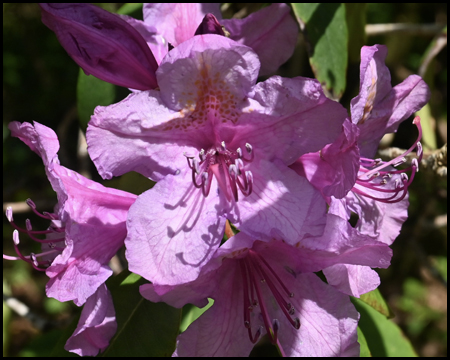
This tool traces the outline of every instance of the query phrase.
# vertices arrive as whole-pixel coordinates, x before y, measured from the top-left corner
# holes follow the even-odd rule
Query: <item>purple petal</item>
[[[171,121],[175,121],[182,115],[164,106],[157,91],[131,93],[127,98],[120,102],[106,107],[98,106],[95,110],[87,129],[87,140],[89,153],[101,176],[106,179],[121,175],[130,171],[136,171],[153,180],[158,181],[168,174],[174,174],[177,170],[186,168],[187,164],[184,152],[194,155],[198,150],[192,148],[191,136],[184,130],[170,128]]]
[[[55,32],[61,44],[72,58],[87,74],[91,74],[103,80],[117,85],[140,90],[152,89],[157,87],[155,72],[158,66],[153,55],[142,36],[130,25],[119,17],[91,4],[41,4],[42,14],[42,20],[46,26]]]
[[[210,34],[196,36],[176,47],[168,53],[157,72],[158,83],[160,87],[162,101],[171,109],[176,110],[187,109],[194,110],[198,101],[214,88],[221,91],[235,102],[240,102],[247,96],[257,79],[260,63],[254,52],[248,47],[239,44],[223,36]],[[220,101],[223,107],[224,101]]]
[[[146,23],[144,21],[138,20],[129,16],[123,15],[118,15],[136,29],[146,42],[152,53],[157,63],[160,64],[162,60],[169,50],[167,41],[163,37],[154,26]]]
[[[366,266],[355,265],[337,264],[322,270],[327,279],[328,284],[348,295],[354,296],[359,298],[361,294],[364,294],[377,288],[380,283],[380,279],[377,273],[373,270]]]
[[[34,125],[26,122],[22,123],[16,121],[9,123],[8,127],[11,132],[11,135],[18,138],[31,148],[30,149],[39,155],[42,159],[46,167],[51,165],[54,162],[60,163],[57,157],[57,153],[59,150],[59,142],[56,133],[51,129],[37,122],[33,122]]]
[[[394,87],[393,90],[395,101],[392,113],[387,125],[386,132],[396,132],[400,123],[422,108],[429,100],[431,95],[430,90],[428,86],[423,79],[416,75],[411,75],[402,82]]]
[[[348,215],[344,218],[349,218],[351,211],[358,215],[359,219],[356,225],[355,229],[362,234],[370,236],[387,245],[391,245],[400,232],[402,225],[406,220],[408,216],[407,211],[409,204],[408,195],[401,201],[393,203],[385,203],[381,201],[377,201],[366,197],[356,196],[353,192],[349,192],[346,197],[341,200],[332,200],[329,212],[342,216],[343,212],[340,207],[344,206],[347,210]],[[365,192],[371,194],[370,189],[364,188]],[[379,197],[379,193],[375,192],[374,195]]]
[[[355,355],[359,354],[356,332],[358,314],[348,298],[323,282],[313,274],[295,274],[285,269],[293,266],[293,256],[298,250],[285,244],[274,242],[270,244],[257,242],[252,249],[267,261],[285,285],[295,295],[289,299],[295,310],[295,317],[299,317],[301,325],[298,331],[289,322],[274,301],[273,295],[267,286],[261,285],[264,300],[268,306],[270,318],[279,320],[278,340],[286,356],[320,356]],[[210,296],[215,299],[213,306],[189,326],[187,330],[179,336],[175,356],[248,356],[252,347],[247,330],[244,325],[244,317],[242,311],[244,304],[243,282],[237,258],[223,261],[221,268],[216,272],[214,289]],[[263,323],[259,315],[259,305],[251,313],[251,330],[253,335]],[[281,250],[279,245],[283,245]]]
[[[249,105],[243,109],[244,114],[240,117],[238,125],[247,128],[247,132],[241,131],[242,137],[251,135],[251,140],[246,140],[261,152],[269,159],[276,157],[282,159],[286,165],[290,165],[302,155],[306,153],[319,151],[326,145],[335,141],[342,131],[342,125],[347,115],[346,111],[340,104],[326,98],[319,83],[313,79],[298,77],[290,79],[274,76],[264,82],[258,83],[249,95],[250,101]]]
[[[211,258],[221,242],[225,225],[225,219],[221,213],[221,199],[217,194],[217,187],[213,181],[209,196],[205,198],[200,189],[196,189],[192,183],[192,174],[190,170],[183,171],[176,175],[168,175],[151,189],[139,196],[130,209],[127,223],[128,233],[125,243],[127,249],[126,253],[130,271],[134,272],[155,283],[167,285],[173,285],[194,280],[199,274],[202,268]]]
[[[225,34],[222,28],[217,19],[214,15],[209,13],[210,14],[206,14],[200,25],[198,27],[195,33],[195,35],[213,34],[225,36]]]
[[[252,172],[254,180],[252,194],[239,200],[231,210],[228,217],[240,230],[244,230],[258,238],[274,237],[292,244],[296,243],[305,236],[318,236],[322,234],[325,224],[326,203],[315,189],[310,185],[306,179],[299,177],[290,169],[280,162],[271,162],[263,160],[253,162],[249,168]]]
[[[390,73],[385,64],[385,60],[387,53],[387,47],[380,45],[375,45],[370,47],[364,46],[361,51],[360,82],[360,94],[351,101],[351,112],[352,122],[360,128],[359,144],[361,156],[372,158],[376,152],[381,138],[387,133],[396,131],[400,123],[424,106],[430,98],[430,92],[428,86],[419,76],[413,75],[409,77],[403,82],[392,89]]]
[[[220,22],[230,34],[230,38],[240,43],[250,47],[256,52],[261,62],[261,66],[260,75],[267,75],[272,73],[277,70],[280,66],[290,58],[294,51],[298,35],[298,26],[290,13],[290,6],[280,3],[275,3],[252,14],[243,19],[237,19],[221,20]]]
[[[220,5],[217,3],[148,3],[143,5],[144,21],[155,27],[158,31],[171,45],[175,47],[194,36],[196,30],[206,14],[211,13],[218,19],[221,20]]]
[[[333,143],[324,147],[320,152],[310,153],[303,155],[293,164],[289,166],[300,175],[306,177],[313,186],[321,192],[323,196],[327,199],[332,196],[339,198],[344,197],[354,186],[358,172],[360,155],[357,144],[357,140],[359,132],[357,126],[346,120],[343,126],[343,131],[338,139]]]
[[[100,350],[102,353],[108,346],[111,339],[117,331],[117,324],[115,318],[115,311],[111,295],[104,284],[88,300],[84,306],[78,325],[74,333],[68,340],[64,346],[65,350],[75,353],[81,356],[96,356]]]

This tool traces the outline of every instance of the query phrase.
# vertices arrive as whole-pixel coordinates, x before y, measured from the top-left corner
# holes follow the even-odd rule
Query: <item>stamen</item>
[[[273,319],[269,322],[269,313],[262,294],[262,290],[259,286],[267,286],[283,313],[294,328],[298,329],[300,325],[298,318],[292,318],[295,312],[294,306],[285,300],[286,295],[291,299],[294,295],[287,288],[280,278],[264,258],[254,251],[250,250],[245,258],[239,260],[240,265],[244,297],[244,326],[249,329],[249,339],[253,342],[257,336],[253,337],[251,331],[251,313],[256,305],[252,305],[255,301],[253,294],[254,289],[260,305],[260,314],[270,340],[272,344],[276,344],[278,340],[277,335],[280,327],[280,323],[278,319]]]
[[[34,231],[30,219],[26,219],[25,224],[26,224],[25,229],[16,225],[13,220],[13,212],[11,207],[8,207],[6,211],[6,215],[11,224],[14,229],[13,234],[13,240],[14,248],[18,257],[10,256],[3,254],[3,258],[7,260],[22,260],[31,264],[36,270],[45,271],[46,269],[39,266],[46,266],[50,265],[50,261],[47,260],[43,261],[38,261],[37,258],[44,256],[61,252],[65,247],[56,247],[55,243],[66,241],[64,235],[65,230],[60,220],[58,220],[56,215],[48,213],[39,213],[36,209],[35,203],[30,198],[26,201],[34,213],[41,217],[51,221],[50,226],[47,230],[39,231]],[[28,256],[24,256],[18,247],[20,243],[19,232],[25,233],[33,240],[42,244],[48,244],[51,250],[38,254],[32,253]],[[47,235],[58,234],[62,233],[62,234],[52,238],[42,239],[35,237],[36,234],[43,234]]]
[[[356,183],[352,190],[356,194],[361,195],[379,201],[387,203],[393,203],[403,200],[407,193],[407,187],[411,184],[423,155],[423,150],[420,141],[422,135],[422,131],[420,123],[420,118],[416,117],[413,122],[417,127],[418,131],[418,136],[416,142],[406,151],[401,155],[385,163],[380,159],[372,160],[364,158],[360,158],[360,167],[359,171],[361,175],[358,176]],[[400,170],[389,169],[390,166],[397,167],[406,162],[406,156],[412,152],[417,147],[416,158],[412,159],[410,167]],[[377,192],[380,195],[371,194],[364,191],[361,187]],[[381,176],[380,182],[376,185],[373,180]],[[410,178],[405,172],[411,171]],[[400,175],[400,177],[393,178],[394,175]],[[372,169],[366,169],[373,167]]]
[[[234,151],[228,148],[223,140],[217,148],[212,148],[206,151],[202,148],[198,155],[199,160],[184,153],[189,167],[192,171],[192,182],[196,188],[202,188],[203,195],[208,196],[213,177],[217,180],[220,189],[228,201],[234,200],[238,202],[238,187],[244,196],[250,195],[252,191],[253,177],[250,171],[246,171],[244,162],[252,162],[254,154],[252,146],[247,143],[246,148],[247,152],[251,155],[249,159],[244,158],[241,148]]]

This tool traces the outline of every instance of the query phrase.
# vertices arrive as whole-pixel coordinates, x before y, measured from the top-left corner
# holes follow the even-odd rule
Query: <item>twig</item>
[[[433,36],[441,32],[444,26],[437,24],[417,24],[395,23],[389,24],[367,24],[365,27],[366,36],[385,35],[397,33],[410,35],[414,35]]]

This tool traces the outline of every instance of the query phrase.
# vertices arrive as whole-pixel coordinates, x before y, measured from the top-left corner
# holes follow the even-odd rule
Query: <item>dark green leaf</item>
[[[101,105],[105,106],[113,103],[115,95],[115,86],[92,76],[93,75],[87,76],[80,68],[77,86],[77,107],[81,128],[85,131],[90,118],[93,113],[96,106]]]
[[[293,3],[292,6],[297,19],[304,34],[307,44],[311,67],[317,79],[330,97],[336,100],[342,96],[346,86],[346,74],[348,58],[347,48],[348,38],[345,14],[345,7],[343,4],[319,3],[310,4],[306,3]]]
[[[348,30],[348,45],[349,61],[353,63],[360,63],[360,53],[361,47],[366,44],[366,35],[365,31],[366,19],[366,3],[345,3],[346,17],[347,26]]]
[[[137,356],[170,356],[174,351],[180,324],[181,309],[175,309],[163,303],[153,303],[143,298],[139,292],[139,286],[148,282],[139,276],[125,271],[108,283],[108,287],[112,293],[116,314],[118,329],[116,334],[111,341],[109,346],[101,356],[124,356],[128,357]]]
[[[371,353],[373,357],[404,357],[417,356],[410,342],[405,336],[401,330],[392,320],[388,319],[370,306],[358,299],[352,297],[352,301],[360,314],[359,327],[363,333]]]

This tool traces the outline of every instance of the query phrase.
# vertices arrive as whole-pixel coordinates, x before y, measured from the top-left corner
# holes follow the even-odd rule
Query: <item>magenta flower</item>
[[[82,305],[113,272],[107,264],[124,242],[126,235],[126,227],[125,222],[128,210],[137,196],[118,190],[107,188],[60,165],[57,154],[59,144],[55,133],[50,129],[36,122],[32,125],[28,123],[11,122],[9,126],[13,136],[18,137],[43,159],[46,172],[50,182],[58,197],[58,203],[55,207],[55,213],[38,213],[33,202],[29,199],[28,204],[37,215],[49,220],[50,228],[44,231],[33,230],[29,220],[24,230],[14,223],[11,209],[6,210],[8,219],[15,228],[14,235],[14,242],[18,257],[5,257],[12,260],[21,259],[27,261],[38,270],[45,271],[50,279],[46,287],[47,296],[63,301],[73,300],[78,307]],[[42,243],[43,253],[23,256],[19,249],[19,232],[26,233],[34,240]],[[47,239],[40,239],[35,235],[45,235]]]
[[[28,123],[13,122],[8,125],[13,136],[18,137],[42,158],[47,176],[58,197],[58,203],[55,207],[55,213],[39,213],[31,200],[26,201],[36,215],[49,220],[50,227],[45,231],[33,230],[31,223],[28,219],[25,230],[14,223],[11,207],[6,212],[7,218],[15,229],[13,235],[14,244],[18,257],[3,255],[4,260],[23,260],[31,264],[35,269],[46,272],[50,279],[46,286],[47,296],[63,301],[73,300],[77,306],[85,305],[76,330],[66,343],[66,350],[82,355],[94,356],[107,347],[117,328],[114,308],[110,294],[104,283],[113,272],[108,265],[111,258],[124,243],[126,232],[125,220],[129,209],[137,196],[119,190],[107,188],[78,174],[60,165],[58,157],[59,143],[54,131],[36,122],[32,125]],[[26,233],[29,237],[42,244],[42,253],[25,256],[20,251],[19,232]],[[45,234],[45,239],[38,238]]]
[[[399,123],[424,106],[429,99],[429,88],[420,77],[413,75],[395,87],[391,88],[389,71],[384,64],[387,51],[384,46],[376,45],[371,47],[363,47],[361,53],[361,73],[360,94],[352,100],[351,120],[344,123],[343,132],[336,142],[325,147],[318,153],[304,155],[291,167],[302,176],[306,176],[315,187],[319,189],[330,205],[330,211],[348,219],[353,211],[360,217],[357,227],[362,233],[380,237],[380,241],[390,244],[394,240],[407,216],[407,188],[411,183],[417,170],[422,154],[420,142],[421,136],[420,118],[415,118],[414,123],[419,129],[418,139],[405,154],[388,162],[383,162],[379,159],[372,160],[383,134],[396,131]],[[418,160],[413,160],[412,165],[402,170],[395,168],[405,162],[404,157],[417,147]],[[405,174],[411,171],[410,178]]]
[[[323,148],[320,152],[303,155],[291,167],[299,174],[306,177],[322,194],[330,206],[329,213],[337,215],[345,219],[350,219],[352,213],[359,217],[354,229],[360,234],[369,236],[389,246],[399,234],[402,224],[406,220],[408,204],[407,189],[412,182],[422,156],[420,119],[416,117],[414,122],[419,132],[417,140],[403,155],[388,162],[373,159],[380,140],[384,134],[396,131],[400,122],[406,119],[426,104],[430,95],[428,87],[420,77],[413,75],[397,86],[391,88],[389,71],[384,63],[387,52],[386,47],[379,45],[363,47],[361,53],[361,71],[360,94],[351,101],[351,119],[344,123],[342,134],[337,141]],[[337,265],[324,270],[329,282],[348,294],[358,296],[379,284],[379,276],[368,267],[350,265]],[[413,151],[417,147],[417,159],[413,159],[412,164],[404,169],[396,168],[405,162],[405,156]]]
[[[218,249],[210,263],[203,268],[199,277],[192,282],[176,286],[164,286],[149,284],[141,285],[141,295],[154,302],[163,301],[178,308],[189,302],[203,308],[207,303],[207,298],[213,298],[214,304],[202,316],[191,324],[187,330],[178,337],[176,356],[248,356],[254,344],[266,333],[270,341],[278,346],[283,356],[359,356],[356,330],[358,315],[348,298],[320,280],[313,272],[337,263],[352,263],[387,267],[391,253],[387,247],[366,238],[357,243],[352,239],[332,236],[316,243],[300,241],[294,247],[276,239],[268,242],[256,241],[241,231]],[[312,243],[315,248],[309,248]]]
[[[288,167],[299,155],[319,149],[337,137],[346,113],[341,106],[325,97],[317,81],[300,77],[292,79],[274,77],[255,85],[259,67],[258,59],[251,49],[219,35],[198,35],[175,47],[164,59],[156,73],[161,91],[135,92],[121,102],[107,107],[97,107],[88,127],[87,136],[89,152],[102,177],[109,178],[131,171],[136,171],[158,182],[155,187],[140,196],[130,210],[126,244],[130,270],[153,282],[172,284],[193,280],[218,246],[222,238],[226,218],[239,227],[256,236],[269,234],[287,239],[299,239],[306,235],[320,235],[324,224],[325,204],[307,182],[302,180]]]
[[[298,26],[290,13],[290,7],[283,3],[274,3],[242,19],[222,19],[219,4],[203,3],[148,3],[143,5],[144,25],[137,25],[137,30],[147,28],[147,34],[157,33],[161,35],[165,41],[160,44],[165,50],[151,48],[155,52],[164,55],[168,51],[167,42],[174,47],[189,39],[196,34],[215,33],[219,35],[220,31],[216,26],[212,27],[214,21],[210,20],[210,29],[198,32],[199,26],[206,15],[212,15],[225,29],[231,39],[241,44],[251,47],[257,54],[261,62],[260,75],[269,75],[278,69],[280,65],[287,61],[293,53],[298,35]],[[162,56],[154,56],[162,61]],[[142,33],[145,39],[147,36]],[[137,23],[132,21],[132,25]]]

